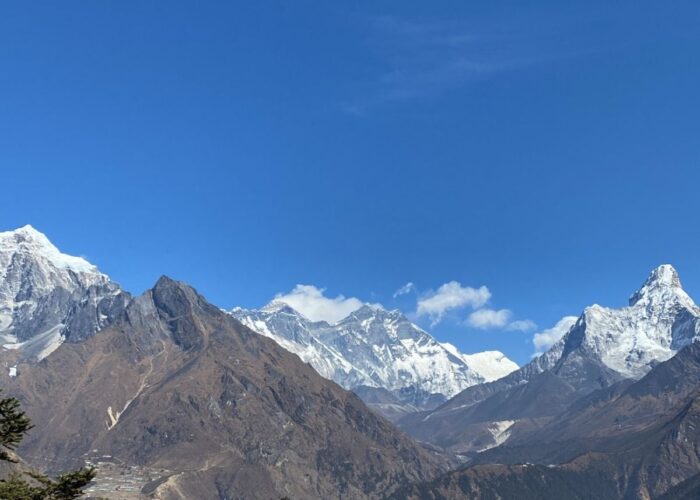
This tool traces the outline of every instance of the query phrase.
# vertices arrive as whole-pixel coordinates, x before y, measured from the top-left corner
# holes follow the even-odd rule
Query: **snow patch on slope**
[[[64,326],[63,324],[59,324],[23,342],[18,342],[15,336],[0,336],[4,342],[8,342],[3,344],[4,348],[10,350],[21,350],[24,355],[28,357],[32,357],[39,361],[45,358],[57,349],[66,339],[62,336],[61,331]]]
[[[487,429],[493,439],[493,442],[487,446],[476,451],[481,452],[500,446],[508,440],[511,434],[511,427],[515,424],[515,420],[505,420],[501,421],[495,421],[490,423]]]

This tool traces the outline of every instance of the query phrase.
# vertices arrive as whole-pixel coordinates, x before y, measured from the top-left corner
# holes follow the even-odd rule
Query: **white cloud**
[[[511,331],[519,331],[524,332],[532,330],[536,328],[536,324],[530,320],[520,320],[510,321],[513,313],[507,309],[496,310],[486,308],[477,310],[470,314],[466,321],[466,324],[477,329],[503,329]]]
[[[360,308],[365,303],[354,297],[345,298],[342,294],[334,298],[324,296],[325,289],[318,288],[312,285],[304,285],[298,284],[292,291],[285,294],[277,294],[274,299],[284,302],[310,319],[314,321],[321,321],[336,322],[346,317],[352,312]]]
[[[533,330],[537,328],[537,324],[530,320],[517,320],[512,322],[507,326],[507,330],[525,332]]]
[[[402,295],[404,295],[416,290],[415,284],[412,282],[408,282],[400,288],[393,294],[393,298],[396,298]]]
[[[491,309],[480,309],[470,314],[466,322],[470,326],[480,329],[501,328],[506,327],[509,323],[512,313],[510,310],[506,309],[497,310]]]
[[[490,298],[491,294],[487,287],[483,286],[479,288],[463,287],[458,281],[451,281],[440,286],[437,291],[429,293],[422,297],[418,301],[416,314],[419,316],[427,316],[431,318],[433,326],[442,320],[444,315],[447,311],[469,306],[476,308],[483,306]]]
[[[566,316],[559,320],[553,327],[534,334],[533,339],[533,343],[536,350],[536,354],[541,354],[547,350],[565,335],[576,322],[578,318],[574,316]]]

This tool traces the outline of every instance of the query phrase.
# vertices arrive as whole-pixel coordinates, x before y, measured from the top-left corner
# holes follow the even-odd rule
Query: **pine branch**
[[[33,426],[30,419],[26,416],[25,412],[20,409],[20,402],[15,398],[5,398],[0,400],[0,445],[10,450],[15,450],[24,437],[24,436]],[[8,454],[3,451],[0,455],[0,460],[8,460]],[[14,461],[10,458],[9,461]]]

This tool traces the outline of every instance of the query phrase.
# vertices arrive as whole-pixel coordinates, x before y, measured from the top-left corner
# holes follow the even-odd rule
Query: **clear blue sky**
[[[423,298],[445,282],[458,281],[465,287],[487,286],[492,295],[487,307],[512,310],[512,320],[533,320],[542,329],[594,302],[620,306],[654,266],[668,261],[678,268],[689,292],[700,299],[700,5],[697,1],[657,2],[283,2],[19,2],[4,4],[0,18],[0,229],[32,223],[66,252],[84,255],[132,292],[141,293],[163,273],[190,282],[218,306],[258,306],[301,283],[324,288],[327,296],[343,295],[415,312],[416,294],[392,298],[394,291],[410,280]],[[465,326],[469,307],[453,311],[430,330],[468,352],[497,347],[521,364],[531,357],[532,333]],[[418,319],[427,328],[431,318]]]

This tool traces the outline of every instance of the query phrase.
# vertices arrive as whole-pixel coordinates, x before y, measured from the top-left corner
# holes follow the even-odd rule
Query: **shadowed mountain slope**
[[[17,395],[37,426],[19,451],[33,464],[52,470],[67,468],[92,457],[109,456],[122,462],[172,471],[154,483],[151,493],[158,498],[362,498],[384,496],[403,484],[427,479],[445,469],[444,461],[421,448],[371,411],[354,395],[318,375],[313,369],[269,339],[255,333],[209,303],[188,286],[164,277],[149,291],[133,300],[114,324],[78,344],[63,344],[50,356],[36,364],[19,364],[17,377],[1,376],[9,394]]]
[[[478,455],[470,467],[449,473],[433,481],[399,490],[396,497],[417,498],[544,498],[604,498],[617,499],[692,498],[697,489],[700,457],[700,345],[696,343],[683,349],[674,357],[658,366],[637,382],[626,381],[583,398],[549,422],[534,430],[524,430],[503,445]]]

